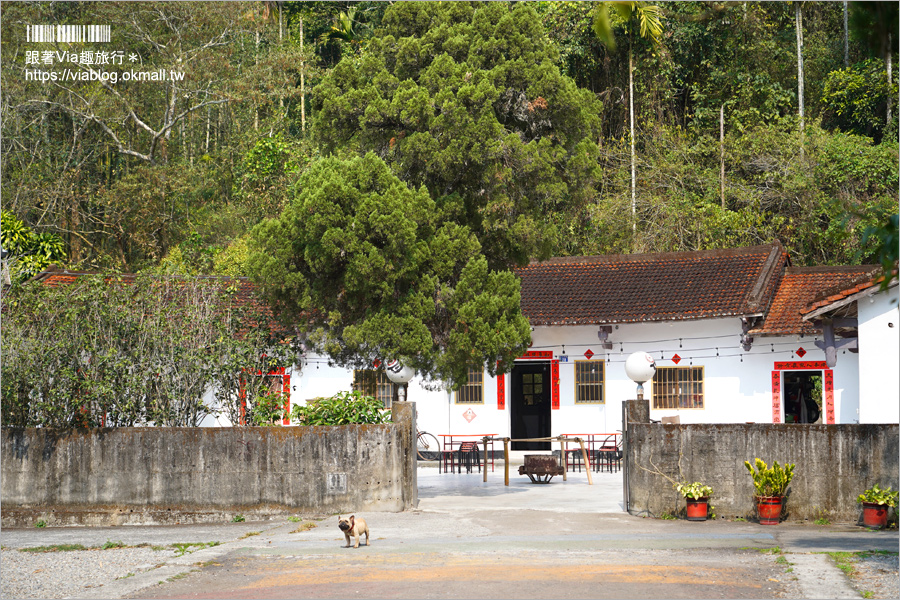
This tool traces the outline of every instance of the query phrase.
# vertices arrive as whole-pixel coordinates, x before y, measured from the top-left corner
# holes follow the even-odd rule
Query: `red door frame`
[[[284,410],[283,425],[290,425],[290,373],[283,367],[267,372],[268,376],[282,376],[282,393],[285,399],[284,404]],[[240,414],[239,425],[243,426],[246,425],[246,393],[244,381],[242,377],[241,386],[239,391],[240,405]],[[261,372],[258,370],[256,374],[260,376]]]
[[[551,410],[560,410],[559,369],[559,360],[553,358],[553,351],[528,351],[517,360],[527,360],[550,361],[551,369]],[[505,383],[505,374],[499,373],[497,376],[497,406],[498,410],[505,410],[505,396],[506,392]]]
[[[789,371],[814,370],[823,372],[824,420],[825,424],[835,424],[834,397],[834,385],[833,370],[827,367],[825,361],[790,361],[786,362],[775,362],[772,374],[772,405],[773,423],[781,423],[782,393],[782,382],[781,371]]]

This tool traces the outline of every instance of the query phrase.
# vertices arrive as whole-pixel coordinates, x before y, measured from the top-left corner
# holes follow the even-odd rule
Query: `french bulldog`
[[[353,516],[346,518],[339,516],[339,527],[345,536],[347,544],[344,548],[349,548],[351,544],[351,536],[353,536],[355,541],[354,548],[359,548],[361,534],[365,534],[367,547],[370,543],[369,538],[369,530],[364,519]]]

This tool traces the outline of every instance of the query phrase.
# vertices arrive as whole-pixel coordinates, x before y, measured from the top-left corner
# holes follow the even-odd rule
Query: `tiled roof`
[[[754,335],[785,335],[814,334],[820,331],[813,323],[802,320],[802,314],[808,311],[808,306],[820,296],[823,290],[844,288],[853,289],[856,283],[862,280],[871,280],[874,272],[879,267],[863,266],[788,267],[782,279],[770,308],[762,324],[749,332]]]
[[[522,283],[522,311],[533,325],[573,325],[698,319],[762,314],[768,307],[787,259],[779,242],[767,245],[734,249],[671,253],[557,258],[515,269]]]
[[[219,283],[223,290],[230,289],[229,299],[233,306],[247,306],[254,307],[260,311],[261,315],[271,320],[270,325],[277,329],[282,327],[275,322],[271,308],[260,300],[256,294],[257,288],[247,277],[237,278],[206,276],[191,278]],[[68,271],[52,267],[36,275],[31,281],[39,281],[44,285],[55,288],[64,285],[75,284],[79,277],[100,275],[95,272]],[[107,282],[123,285],[132,285],[137,276],[133,274],[105,275]],[[160,279],[168,279],[176,281],[184,281],[185,277],[169,276],[159,276]]]
[[[873,288],[880,287],[884,277],[882,276],[874,276],[869,272],[857,278],[856,280],[849,283],[845,282],[840,285],[821,292],[808,304],[800,311],[803,316],[817,310],[842,301],[861,292],[870,291],[874,292]]]

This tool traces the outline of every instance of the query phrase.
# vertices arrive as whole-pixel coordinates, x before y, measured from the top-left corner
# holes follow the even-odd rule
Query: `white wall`
[[[884,292],[879,292],[869,298],[858,300],[859,366],[860,407],[859,423],[900,423],[900,356],[900,313],[898,309],[898,286]]]
[[[816,347],[814,338],[791,336],[757,338],[749,352],[740,347],[741,321],[736,318],[686,322],[615,325],[609,338],[614,348],[605,351],[597,338],[597,326],[555,327],[535,327],[532,350],[551,351],[556,359],[565,352],[569,362],[560,362],[560,410],[551,410],[551,435],[581,433],[609,433],[621,430],[621,406],[623,401],[636,397],[636,386],[624,373],[624,361],[634,351],[649,351],[659,366],[676,366],[672,359],[676,352],[682,359],[678,366],[704,366],[704,409],[651,410],[651,419],[658,420],[665,416],[679,416],[682,423],[772,423],[771,375],[775,362],[794,361],[825,361],[824,352]],[[410,382],[408,399],[417,403],[417,428],[436,434],[487,434],[510,435],[510,375],[506,376],[505,409],[498,410],[496,379],[484,374],[483,404],[456,404],[455,394],[442,389],[427,390],[418,377]],[[309,399],[351,390],[353,370],[328,365],[325,358],[311,355],[303,367],[294,366],[291,379],[291,404],[303,404]],[[859,355],[839,351],[834,377],[835,416],[838,423],[854,423],[859,419]],[[575,404],[575,360],[582,360],[588,348],[595,354],[590,360],[605,362],[604,404]],[[897,419],[897,376],[893,380],[893,419]],[[896,366],[897,328],[895,308],[893,355]],[[651,399],[653,382],[644,385],[644,398]],[[793,354],[801,347],[807,352],[802,358]]]
[[[624,361],[634,351],[649,351],[659,366],[676,366],[671,357],[677,353],[682,359],[678,366],[704,366],[705,400],[703,409],[651,410],[651,419],[658,420],[665,416],[679,416],[682,423],[772,423],[771,375],[775,362],[800,361],[824,361],[824,352],[816,347],[814,338],[791,336],[757,338],[748,353],[740,347],[741,321],[735,318],[687,322],[621,325],[609,336],[614,348],[604,351],[597,337],[597,327],[535,327],[532,350],[552,351],[557,358],[565,351],[568,362],[560,362],[560,409],[551,411],[551,435],[566,433],[605,433],[621,430],[621,403],[636,396],[636,386],[624,373]],[[427,402],[418,404],[420,428],[436,433],[509,434],[510,381],[507,375],[505,410],[497,410],[496,379],[485,376],[483,405],[459,405],[445,395],[429,397]],[[834,371],[835,416],[838,423],[856,423],[859,403],[857,385],[858,357],[850,353],[840,353]],[[605,405],[575,405],[574,360],[583,359],[587,348],[595,352],[591,360],[605,362]],[[463,417],[469,408],[477,415],[470,424]],[[645,398],[651,398],[652,386],[651,381],[644,386]],[[801,347],[807,352],[802,358],[793,354]]]

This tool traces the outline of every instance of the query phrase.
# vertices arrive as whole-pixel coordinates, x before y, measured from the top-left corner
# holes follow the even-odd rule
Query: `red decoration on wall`
[[[290,402],[290,373],[287,373],[284,368],[278,369],[282,375],[282,380],[283,384],[282,393],[284,397],[284,410],[283,425],[290,425],[290,415],[291,411]]]
[[[594,356],[594,352],[593,354],[592,350],[588,349],[584,354],[585,357],[589,360]]]
[[[801,359],[807,353],[801,346],[796,352],[797,356],[799,356]]]
[[[832,424],[836,423],[835,417],[834,398],[834,390],[833,371],[829,369],[824,372],[823,385],[823,390],[825,409],[825,422],[828,424]]]
[[[553,359],[553,351],[528,351],[517,360],[549,360]]]
[[[497,406],[498,410],[505,410],[505,374],[501,373],[498,373],[497,378]]]
[[[774,370],[772,373],[772,409],[773,423],[781,423],[781,378],[780,371]]]
[[[823,370],[828,368],[825,361],[789,361],[787,362],[775,362],[773,367],[777,370]]]
[[[823,374],[824,418],[824,424],[835,424],[834,391],[834,383],[833,370],[828,368],[824,361],[811,361],[807,362],[795,361],[775,362],[773,367],[777,370],[772,371],[773,417],[773,423],[780,423],[781,401],[781,383],[780,370],[821,370]]]
[[[682,360],[680,356],[676,353],[671,359],[676,365],[680,363],[681,359]]]
[[[559,374],[559,360],[552,360],[551,363],[551,410],[560,410],[560,392],[559,385],[560,381]]]

